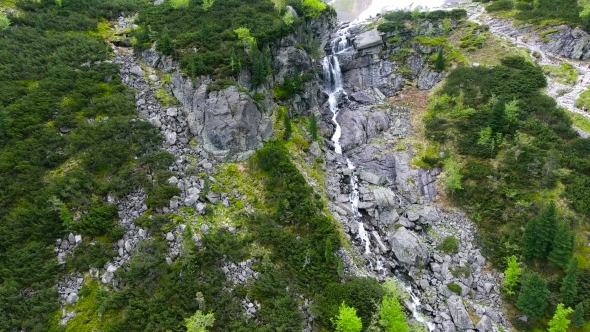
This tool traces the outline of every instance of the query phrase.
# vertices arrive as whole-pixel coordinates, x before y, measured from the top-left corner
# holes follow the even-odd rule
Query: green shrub
[[[437,247],[437,249],[442,251],[448,254],[455,254],[459,252],[459,241],[456,237],[452,236],[448,236],[443,239],[443,241]]]
[[[150,208],[160,208],[168,206],[170,199],[174,196],[180,195],[180,189],[175,186],[164,184],[156,184],[148,193],[148,197],[146,200],[146,205]]]
[[[512,0],[496,0],[486,7],[486,10],[490,12],[499,11],[510,10],[514,8],[514,1]]]
[[[462,291],[462,287],[460,285],[453,283],[449,283],[448,285],[447,283],[447,288],[453,292],[454,293],[458,295],[460,295]]]

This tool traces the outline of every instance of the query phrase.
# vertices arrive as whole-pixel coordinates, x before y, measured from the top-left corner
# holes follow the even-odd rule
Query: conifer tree
[[[286,141],[287,141],[291,138],[292,132],[292,126],[290,118],[288,112],[285,112],[283,117],[284,127],[283,139]]]
[[[558,304],[557,309],[552,319],[548,324],[549,327],[548,332],[566,332],[569,325],[571,321],[566,317],[574,311],[570,308],[565,308],[563,304]]]
[[[318,136],[317,118],[315,114],[313,113],[312,113],[309,120],[310,120],[309,126],[310,134],[313,141],[317,140]]]
[[[568,222],[563,220],[558,222],[556,227],[554,231],[554,237],[552,243],[552,249],[550,253],[548,258],[551,265],[558,267],[565,268],[569,260],[573,253],[574,249],[574,238],[575,240],[574,232],[572,231]]]
[[[582,303],[578,303],[575,308],[572,317],[571,323],[576,327],[581,327],[585,325],[584,314],[584,308]]]
[[[527,316],[531,318],[539,318],[544,315],[547,307],[547,299],[550,293],[547,287],[547,282],[536,273],[532,273],[527,276],[523,282],[523,285],[520,292],[516,306]]]
[[[557,210],[553,201],[549,205],[542,209],[538,216],[530,220],[526,227],[523,238],[523,254],[528,259],[534,258],[545,259],[550,251],[554,236],[554,228],[557,223]]]
[[[573,305],[577,295],[577,288],[578,280],[577,282],[578,274],[578,262],[575,257],[570,260],[570,263],[566,272],[566,276],[563,278],[560,290],[561,299],[564,304],[568,306],[572,306]]]
[[[409,327],[406,321],[406,317],[403,311],[402,307],[397,298],[390,296],[385,296],[382,301],[379,312],[380,320],[381,325],[385,327],[385,332],[409,332]]]
[[[443,51],[442,46],[438,53],[435,64],[435,69],[440,71],[444,70],[445,66],[445,63]]]
[[[149,26],[145,25],[147,26],[142,27],[142,28],[136,38],[136,44],[141,50],[145,44],[150,42],[149,30]]]
[[[169,35],[168,29],[164,27],[161,38],[160,42],[159,49],[163,54],[167,55],[171,55],[173,51],[172,41]]]
[[[343,302],[340,307],[339,313],[334,321],[335,327],[336,332],[360,332],[362,328],[362,323],[361,319],[357,316],[356,309],[349,307]]]
[[[490,120],[490,127],[492,130],[492,134],[495,135],[498,133],[503,133],[505,122],[505,104],[503,100],[498,100],[493,107],[492,114]]]
[[[519,282],[520,276],[522,271],[518,262],[516,256],[512,255],[512,256],[506,258],[507,262],[507,267],[504,274],[505,274],[504,289],[508,295],[514,295],[515,293],[513,289]]]

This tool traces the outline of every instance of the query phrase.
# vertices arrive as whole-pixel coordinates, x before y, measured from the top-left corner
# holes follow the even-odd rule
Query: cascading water
[[[336,154],[342,154],[342,148],[339,142],[341,135],[341,127],[337,121],[337,117],[339,112],[338,103],[338,97],[346,94],[343,88],[343,79],[337,54],[344,52],[350,47],[350,40],[346,33],[348,28],[339,31],[341,37],[331,42],[332,54],[325,57],[322,62],[323,76],[325,87],[329,97],[328,100],[329,108],[333,114],[332,121],[335,126],[335,130],[331,140],[334,144]],[[365,230],[363,222],[357,219],[363,215],[358,211],[359,200],[358,181],[355,172],[356,168],[351,161],[347,158],[347,165],[350,170],[350,180],[351,192],[349,196],[349,200],[358,226],[358,235],[357,235],[365,249],[365,254],[371,254],[370,241],[367,231]],[[411,301],[405,304],[411,312],[415,320],[428,327],[429,331],[434,331],[434,324],[428,321],[426,317],[420,312],[420,300],[414,293],[411,287],[404,284],[404,287],[409,294]],[[379,257],[377,257],[375,269],[383,271],[383,265]],[[399,278],[395,278],[400,282]]]

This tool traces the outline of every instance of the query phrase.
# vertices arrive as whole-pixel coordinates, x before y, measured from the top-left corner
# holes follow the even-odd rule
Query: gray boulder
[[[381,175],[378,175],[368,171],[361,171],[359,175],[360,179],[369,183],[377,185],[384,185],[387,181],[386,177]]]
[[[130,73],[139,77],[143,77],[145,74],[141,67],[137,66],[133,66],[129,71]]]
[[[375,29],[368,31],[358,35],[354,41],[354,45],[357,50],[359,50],[376,46],[384,44],[383,43],[382,39],[378,32],[375,27]]]
[[[425,266],[429,260],[429,255],[428,248],[420,238],[420,237],[413,232],[408,230],[404,227],[400,227],[394,232],[388,234],[388,241],[398,261],[409,266]]]
[[[491,319],[487,316],[483,315],[481,319],[476,326],[476,329],[480,332],[484,332],[493,331],[493,328]]]
[[[447,300],[447,304],[452,318],[454,323],[458,330],[474,329],[473,323],[466,310],[461,297],[456,295],[454,295]]]
[[[388,188],[382,187],[378,187],[373,189],[373,194],[376,205],[377,205],[383,208],[393,207],[397,206],[397,198],[392,190]]]

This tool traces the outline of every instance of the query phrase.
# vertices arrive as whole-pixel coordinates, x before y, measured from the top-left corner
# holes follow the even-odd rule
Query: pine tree
[[[563,278],[560,290],[561,299],[564,304],[568,306],[572,306],[573,305],[577,295],[578,273],[578,262],[575,257],[570,260],[570,263],[566,272],[566,276]]]
[[[344,302],[342,302],[339,312],[334,322],[336,332],[360,332],[362,328],[362,322],[360,318],[356,315],[356,309],[346,306]]]
[[[505,122],[505,105],[504,101],[500,100],[494,104],[490,121],[490,126],[492,130],[492,134],[495,136],[498,133],[503,133]]]
[[[310,134],[313,141],[314,139],[314,141],[318,139],[318,135],[317,118],[315,114],[313,113],[312,113],[309,120],[310,121],[309,126]]]
[[[520,276],[522,271],[515,255],[506,258],[507,262],[507,267],[505,271],[504,289],[508,295],[514,295],[515,293],[513,289],[519,282]]]
[[[139,49],[143,49],[144,45],[150,42],[149,29],[147,25],[141,29],[139,33],[136,37],[136,44]]]
[[[585,325],[584,314],[584,308],[582,303],[578,303],[575,308],[573,313],[571,323],[576,327],[581,327]]]
[[[554,237],[552,243],[552,249],[550,253],[548,258],[551,265],[558,267],[565,268],[569,260],[573,253],[574,249],[574,241],[575,237],[574,233],[571,229],[569,223],[566,221],[561,221],[557,223],[557,226],[554,231]]]
[[[550,293],[547,287],[547,282],[536,273],[532,273],[527,276],[524,281],[518,299],[516,306],[527,316],[531,318],[539,318],[544,315],[547,307],[547,299]]]
[[[549,327],[548,332],[566,332],[569,325],[571,321],[566,317],[574,311],[570,308],[564,308],[564,305],[560,303],[557,307],[557,309],[552,319],[548,324]]]
[[[409,327],[406,321],[406,317],[403,311],[402,307],[397,298],[390,296],[385,296],[382,301],[379,312],[380,321],[381,325],[385,327],[385,332],[405,332],[409,331]]]
[[[445,63],[443,51],[442,47],[441,47],[438,53],[435,64],[435,69],[440,71],[444,70],[445,66]]]
[[[557,210],[553,201],[549,205],[542,209],[538,216],[530,220],[526,227],[523,238],[523,255],[528,259],[534,258],[545,259],[550,251],[554,236],[554,228],[557,223]]]
[[[160,42],[159,49],[163,54],[167,55],[171,55],[173,51],[172,41],[169,35],[168,29],[166,28],[165,28],[162,33],[161,39]]]
[[[292,132],[292,126],[290,118],[288,112],[285,112],[284,115],[283,119],[284,125],[284,131],[283,138],[286,142],[287,141],[291,138]]]

